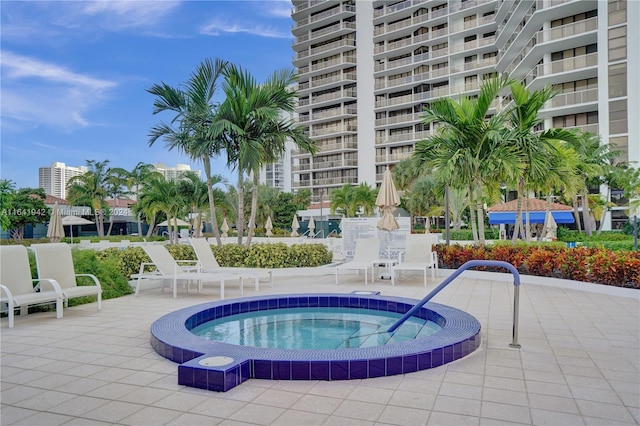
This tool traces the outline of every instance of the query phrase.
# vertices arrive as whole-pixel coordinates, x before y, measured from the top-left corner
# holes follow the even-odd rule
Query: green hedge
[[[235,244],[226,244],[222,246],[210,246],[219,264],[224,267],[248,267],[271,268],[313,267],[327,264],[332,261],[332,253],[322,244],[303,244],[288,246],[283,243],[256,243],[248,247]],[[113,259],[121,274],[126,277],[139,273],[141,263],[151,261],[142,248],[130,246],[125,248],[110,248],[97,252],[100,259]],[[191,245],[166,245],[168,250],[176,260],[197,260]]]
[[[450,231],[450,239],[454,240],[474,241],[472,230],[468,229],[456,231]],[[485,228],[485,240],[495,240],[499,239],[499,231],[492,228]]]
[[[599,242],[622,241],[633,241],[633,235],[628,235],[618,231],[604,231],[599,235],[596,233],[589,237],[585,233],[574,230],[568,230],[562,227],[559,227],[557,232],[558,240],[568,242]]]

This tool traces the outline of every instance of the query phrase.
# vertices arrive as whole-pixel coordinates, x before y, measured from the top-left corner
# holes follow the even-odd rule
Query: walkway
[[[138,298],[131,296],[103,301],[103,310],[98,313],[94,304],[67,309],[62,319],[56,320],[51,312],[17,317],[15,329],[8,329],[6,319],[1,320],[1,425],[164,425],[370,425],[557,424],[640,424],[640,292],[626,297],[524,282],[521,291],[519,349],[510,348],[513,285],[488,274],[471,273],[453,283],[432,301],[457,307],[474,315],[482,324],[482,347],[467,358],[441,367],[410,374],[376,379],[334,382],[250,380],[226,393],[216,393],[177,385],[177,365],[157,355],[149,345],[149,327],[156,318],[172,310],[218,298],[216,286],[208,287],[203,295],[180,293],[177,300],[157,289],[143,290]],[[364,289],[362,276],[341,276],[341,286],[336,286],[332,275],[305,276],[301,278],[289,276],[275,278],[275,288],[262,287],[259,293],[346,292]],[[423,288],[420,276],[403,278],[392,288],[387,280],[366,287],[384,294],[421,299],[429,289]],[[229,286],[227,298],[235,297],[236,286]],[[250,285],[246,295],[255,294]]]

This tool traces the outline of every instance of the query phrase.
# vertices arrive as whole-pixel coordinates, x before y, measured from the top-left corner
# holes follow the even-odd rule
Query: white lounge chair
[[[71,248],[67,243],[48,243],[44,244],[32,244],[31,247],[35,253],[38,275],[40,277],[56,280],[60,286],[65,297],[65,304],[68,305],[68,299],[86,296],[97,296],[97,304],[98,310],[101,310],[101,298],[102,290],[99,280],[92,274],[76,274],[74,269]],[[93,285],[79,286],[75,278],[83,276],[91,278]]]
[[[431,277],[435,280],[435,271],[438,267],[438,261],[436,252],[432,251],[432,237],[427,234],[409,234],[406,239],[406,250],[399,263],[391,266],[391,274],[392,286],[395,285],[396,273],[405,270],[422,271],[424,276],[424,286],[427,287],[427,269],[431,269]]]
[[[259,279],[265,277],[269,278],[269,284],[273,289],[273,271],[268,269],[256,268],[230,267],[221,267],[217,261],[211,249],[209,242],[204,238],[191,238],[190,241],[192,247],[197,257],[202,272],[230,272],[235,273],[245,278],[253,278],[255,285],[255,291],[259,291]]]
[[[239,289],[241,294],[243,294],[243,283],[242,278],[238,274],[230,273],[212,273],[200,272],[196,261],[176,261],[173,257],[163,245],[146,245],[142,247],[151,260],[151,262],[141,262],[139,273],[131,276],[131,278],[137,279],[135,294],[137,296],[140,290],[141,280],[146,279],[159,279],[165,281],[172,281],[173,298],[177,297],[177,282],[182,280],[198,282],[198,290],[201,291],[203,282],[220,282],[220,299],[224,299],[224,284],[226,279],[239,279]],[[154,270],[150,272],[145,272],[148,266],[152,266]],[[191,263],[182,267],[180,263]]]
[[[341,264],[336,267],[335,272],[336,284],[338,284],[338,275],[340,270],[364,270],[365,276],[365,285],[367,285],[368,281],[367,277],[369,268],[371,269],[372,285],[374,282],[374,270],[376,262],[379,258],[379,254],[380,242],[379,238],[363,238],[357,240],[352,261]]]
[[[20,314],[26,314],[30,305],[42,304],[56,302],[56,318],[62,318],[64,296],[59,284],[54,279],[32,279],[27,249],[21,245],[14,246],[0,246],[0,288],[5,296],[0,293],[0,304],[7,303],[9,328],[14,328],[14,312],[16,308],[20,309]],[[43,282],[51,286],[52,290],[43,290]],[[39,281],[35,288],[32,284]]]

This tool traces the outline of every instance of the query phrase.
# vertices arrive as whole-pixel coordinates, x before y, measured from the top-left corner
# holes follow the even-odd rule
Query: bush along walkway
[[[607,249],[582,247],[568,248],[552,246],[518,245],[500,244],[491,246],[481,246],[439,245],[435,247],[438,254],[440,266],[444,268],[456,269],[469,260],[481,259],[506,261],[514,265],[520,273],[525,274],[581,281],[623,287],[640,289],[640,252],[624,251],[612,251]],[[480,267],[475,270],[494,271],[492,268]]]

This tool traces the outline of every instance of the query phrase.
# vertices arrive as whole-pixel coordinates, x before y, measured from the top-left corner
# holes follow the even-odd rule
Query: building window
[[[609,68],[609,98],[615,98],[625,96],[627,95],[627,63],[620,63],[622,64],[610,65]]]
[[[627,112],[627,101],[623,99],[623,100],[610,101],[609,106],[609,118],[610,134],[628,133]]]
[[[615,28],[609,30],[608,38],[609,58],[610,62],[627,58],[626,49],[626,26]]]
[[[608,9],[608,25],[611,26],[626,22],[626,16],[627,0],[609,0]]]

